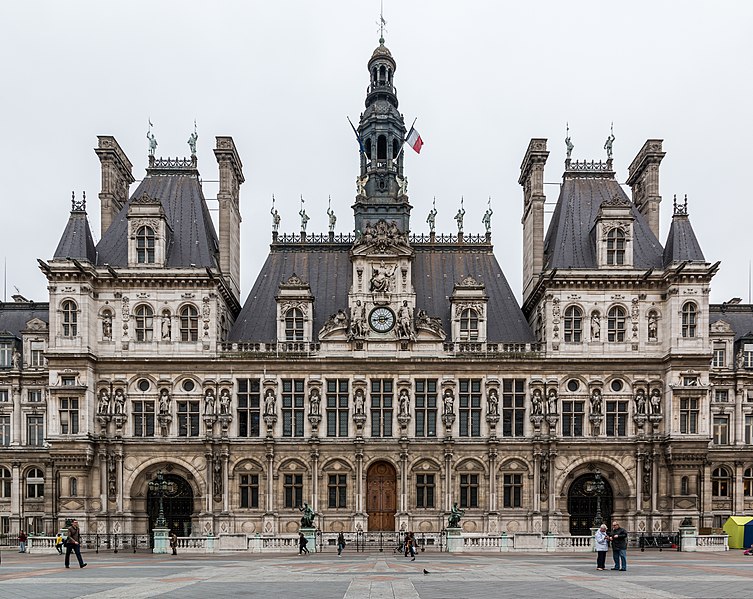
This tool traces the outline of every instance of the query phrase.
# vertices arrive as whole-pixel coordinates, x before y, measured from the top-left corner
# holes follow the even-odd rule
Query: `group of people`
[[[415,561],[415,558],[417,550],[417,543],[415,535],[413,531],[409,531],[405,533],[403,542],[398,547],[395,551],[402,551],[406,559],[409,555],[411,557],[411,561]]]
[[[616,521],[612,523],[612,530],[608,532],[606,524],[601,524],[599,529],[595,534],[595,544],[597,555],[597,570],[605,570],[606,555],[610,544],[612,548],[614,564],[613,571],[627,571],[627,565],[626,555],[628,534],[626,530]]]

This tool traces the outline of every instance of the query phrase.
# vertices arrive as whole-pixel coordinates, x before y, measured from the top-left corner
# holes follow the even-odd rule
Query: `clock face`
[[[374,331],[381,333],[389,332],[395,326],[395,314],[389,308],[383,307],[377,307],[370,313],[369,320],[370,325]]]

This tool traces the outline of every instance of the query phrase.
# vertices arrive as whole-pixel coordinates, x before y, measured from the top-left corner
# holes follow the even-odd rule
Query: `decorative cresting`
[[[149,164],[148,171],[150,175],[163,175],[190,174],[198,176],[197,167],[197,159],[194,154],[189,158],[156,158],[153,156],[149,156]]]
[[[605,161],[587,160],[580,161],[567,159],[565,162],[565,177],[571,176],[591,178],[614,178],[612,159],[611,158]]]

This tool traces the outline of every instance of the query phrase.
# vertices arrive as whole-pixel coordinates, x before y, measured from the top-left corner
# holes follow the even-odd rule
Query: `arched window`
[[[724,467],[717,467],[712,472],[711,480],[712,484],[712,495],[715,497],[730,497],[731,485],[731,476],[728,470]]]
[[[8,468],[0,468],[0,498],[11,498],[11,484],[12,480],[11,473]]]
[[[180,309],[181,337],[181,341],[198,341],[198,310],[192,305],[187,305]]]
[[[136,340],[141,342],[153,340],[153,310],[150,305],[143,304],[138,306],[137,306],[134,312],[136,324]]]
[[[368,138],[365,142],[365,153],[368,159],[371,160],[372,156],[372,140]]]
[[[583,314],[581,309],[577,306],[570,306],[565,310],[564,329],[564,338],[565,342],[580,343],[582,340],[582,320]]]
[[[607,265],[621,265],[625,263],[625,234],[620,228],[612,228],[607,235]]]
[[[387,141],[385,135],[379,135],[377,139],[377,159],[387,159]]]
[[[78,311],[76,303],[71,300],[66,300],[61,304],[62,320],[62,333],[64,337],[77,337],[77,319]]]
[[[680,484],[680,495],[689,495],[689,477],[684,475],[681,479]]]
[[[608,311],[608,342],[625,342],[626,310],[620,306],[615,306]]]
[[[42,470],[37,468],[33,468],[28,471],[26,478],[26,498],[40,498],[44,497],[44,476]]]
[[[77,487],[77,478],[73,477],[72,476],[69,480],[69,496],[72,497],[76,497],[78,496]]]
[[[682,338],[691,338],[696,337],[697,309],[695,304],[692,302],[686,302],[682,308]]]
[[[461,311],[460,326],[460,339],[463,341],[474,341],[478,340],[479,332],[479,323],[478,314],[476,310],[472,308],[467,308]]]
[[[140,264],[150,264],[155,262],[155,234],[153,228],[146,226],[142,226],[137,230],[136,239],[137,261]]]
[[[744,496],[748,497],[753,496],[753,468],[749,468],[744,469],[743,478],[743,492]]]
[[[374,67],[372,71],[372,83],[375,84],[377,83],[378,79],[378,72],[376,67]]]
[[[303,341],[304,335],[304,319],[302,310],[298,308],[290,308],[285,315],[285,341]]]
[[[379,70],[379,82],[380,84],[384,84],[386,79],[386,70],[385,66],[381,66]]]

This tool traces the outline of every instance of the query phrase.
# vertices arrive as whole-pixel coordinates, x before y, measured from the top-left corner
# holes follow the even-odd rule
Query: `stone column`
[[[15,386],[12,390],[12,401],[13,409],[12,416],[13,426],[12,439],[11,446],[20,446],[22,443],[22,421],[21,396],[20,387]]]
[[[105,450],[101,450],[98,455],[99,461],[100,487],[100,492],[101,512],[105,514],[108,510],[107,485],[107,454]]]
[[[273,496],[274,474],[274,454],[272,451],[268,451],[267,456],[267,478],[266,501],[266,511],[269,513],[273,512]]]
[[[319,508],[318,503],[319,495],[318,497],[319,487],[319,451],[311,451],[312,475],[312,509],[318,513]]]
[[[205,497],[206,495],[205,508],[207,514],[211,514],[213,511],[213,454],[210,452],[205,453],[206,465],[206,476]]]
[[[533,474],[533,512],[537,513],[541,511],[540,476],[540,467],[541,453],[534,453]]]
[[[652,513],[658,513],[658,477],[657,472],[658,468],[657,461],[657,455],[654,451],[653,458],[651,464],[651,483],[650,487],[652,495],[651,496],[651,507]]]
[[[355,455],[356,459],[355,470],[355,510],[357,514],[363,513],[363,454],[362,449],[357,449]]]
[[[734,409],[735,419],[735,425],[734,430],[735,438],[733,444],[739,446],[745,444],[744,429],[744,416],[743,412],[744,390],[741,388],[736,390],[735,395],[735,405]]]
[[[489,450],[489,494],[488,511],[493,512],[497,511],[497,483],[496,460],[497,455],[495,450]]]
[[[124,505],[123,500],[123,460],[122,449],[115,454],[114,458],[116,461],[116,480],[117,484],[116,503],[116,513],[122,514]]]
[[[444,492],[444,511],[450,511],[452,504],[452,489],[453,485],[452,472],[452,448],[446,446],[444,455],[445,461],[445,480],[446,482]]]
[[[229,497],[230,493],[229,484],[229,456],[226,452],[222,454],[223,474],[223,505],[222,509],[223,513],[229,513]]]
[[[636,483],[636,512],[642,513],[643,509],[642,487],[643,465],[644,454],[641,452],[636,452],[636,459],[635,479]]]
[[[744,510],[743,483],[743,462],[739,461],[734,461],[734,479],[733,496],[734,498],[733,513],[738,514],[742,514]]]
[[[408,490],[407,477],[407,464],[408,456],[407,451],[403,450],[400,455],[400,505],[399,510],[402,514],[407,512],[407,496]]]
[[[19,532],[13,529],[13,522],[19,523],[21,515],[20,510],[21,506],[20,503],[22,483],[20,475],[21,462],[12,462],[12,475],[11,498],[10,506],[11,534]]]

